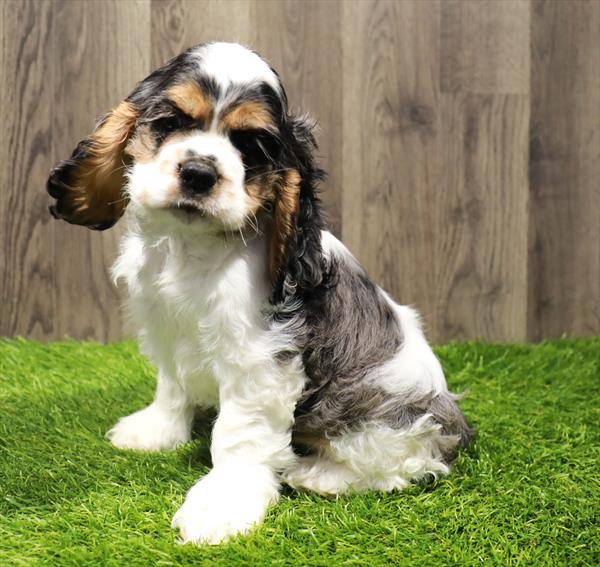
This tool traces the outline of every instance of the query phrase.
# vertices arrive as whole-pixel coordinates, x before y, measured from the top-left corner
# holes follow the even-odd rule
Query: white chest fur
[[[186,238],[178,236],[152,238],[133,232],[124,237],[120,255],[114,267],[114,277],[125,279],[129,293],[129,307],[131,319],[139,334],[141,349],[161,371],[182,385],[190,399],[201,405],[218,405],[219,390],[230,387],[239,387],[235,383],[251,377],[255,366],[263,366],[273,354],[269,329],[261,311],[267,301],[268,285],[265,275],[265,242],[258,237],[246,243],[238,241],[229,243],[209,237]]]

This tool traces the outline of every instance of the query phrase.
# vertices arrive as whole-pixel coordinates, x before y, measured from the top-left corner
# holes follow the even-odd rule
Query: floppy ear
[[[124,173],[128,158],[124,154],[124,148],[135,127],[139,112],[131,102],[123,101],[100,121],[91,136],[79,143],[68,160],[62,161],[53,169],[47,183],[47,191],[57,202],[49,208],[55,218],[65,220],[69,223],[83,225],[93,229],[104,230],[114,225],[121,216],[127,204],[127,200],[123,195]]]
[[[296,169],[286,172],[283,182],[278,188],[273,207],[273,218],[270,237],[268,266],[271,282],[276,283],[280,271],[283,267],[288,241],[296,228],[296,223],[299,210],[300,176]]]
[[[316,145],[312,132],[313,124],[306,118],[296,118],[290,117],[284,137],[285,141],[286,163],[292,165],[283,177],[275,197],[269,247],[269,271],[273,287],[271,301],[278,304],[288,296],[306,293],[323,283],[323,276],[321,233],[323,223],[317,191],[317,184],[325,175],[317,166],[313,155]]]

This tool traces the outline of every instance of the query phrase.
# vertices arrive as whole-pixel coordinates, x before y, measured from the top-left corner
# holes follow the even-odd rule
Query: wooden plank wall
[[[112,340],[123,335],[117,295],[108,275],[121,227],[100,234],[52,221],[46,213],[45,179],[54,162],[66,156],[77,141],[89,131],[96,116],[117,103],[150,70],[191,44],[218,39],[240,41],[260,51],[280,73],[293,106],[318,117],[321,161],[330,174],[323,196],[332,226],[371,273],[398,300],[420,308],[430,337],[437,342],[465,338],[517,341],[600,333],[600,4],[594,0],[358,0],[334,1],[200,0],[6,0],[0,4],[0,160],[0,335],[55,339],[66,336]]]

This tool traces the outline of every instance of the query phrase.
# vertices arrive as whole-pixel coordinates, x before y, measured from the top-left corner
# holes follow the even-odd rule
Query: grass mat
[[[198,548],[178,544],[168,524],[190,486],[209,469],[209,422],[199,424],[192,442],[171,453],[143,454],[115,450],[102,437],[117,419],[151,402],[155,375],[131,341],[107,345],[69,341],[45,345],[27,340],[0,340],[0,565],[147,565],[431,565],[526,564],[599,565],[600,557],[599,515],[600,511],[600,339],[554,341],[539,345],[511,346],[474,343],[453,344],[437,348],[452,391],[470,390],[461,406],[479,433],[473,446],[460,456],[451,475],[429,486],[418,485],[394,494],[373,493],[332,499],[286,491],[261,528],[224,546]]]

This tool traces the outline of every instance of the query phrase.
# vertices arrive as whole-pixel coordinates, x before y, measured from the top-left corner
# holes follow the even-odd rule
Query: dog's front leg
[[[158,451],[172,449],[190,439],[194,410],[185,392],[177,381],[173,379],[163,371],[159,371],[155,399],[149,406],[128,416],[121,418],[117,423],[106,435],[113,445],[120,448],[147,451]]]
[[[221,392],[221,407],[213,431],[211,451],[214,468],[190,490],[183,505],[173,518],[172,527],[179,528],[181,539],[185,542],[216,544],[225,541],[234,535],[247,533],[252,526],[262,521],[269,505],[277,501],[279,494],[279,472],[290,465],[295,458],[290,444],[294,407],[302,387],[302,383],[281,385],[281,380],[278,386],[272,382],[271,388],[252,392],[253,388],[247,384],[233,395],[229,392]]]

